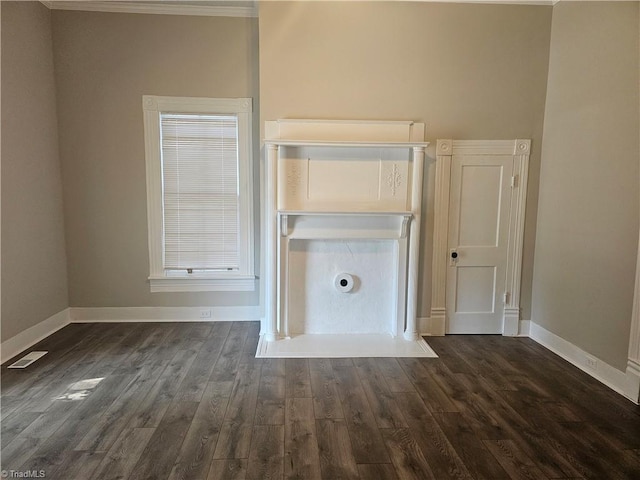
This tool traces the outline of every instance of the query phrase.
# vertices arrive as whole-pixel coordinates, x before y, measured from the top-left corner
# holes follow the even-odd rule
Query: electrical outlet
[[[593,357],[589,356],[586,356],[586,366],[590,368],[591,369],[596,370],[597,368],[597,359]]]
[[[203,319],[207,319],[211,318],[211,309],[201,309],[200,311],[199,318]]]

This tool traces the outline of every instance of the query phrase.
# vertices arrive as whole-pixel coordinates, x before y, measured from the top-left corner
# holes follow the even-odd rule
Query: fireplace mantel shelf
[[[430,144],[427,142],[384,142],[362,141],[331,141],[279,139],[264,140],[265,145],[287,146],[322,147],[339,147],[343,148],[347,147],[356,148],[425,148]]]
[[[340,211],[336,210],[328,211],[318,211],[296,210],[288,210],[278,210],[278,213],[286,215],[299,216],[337,216],[335,215],[344,216],[407,216],[411,217],[414,213],[410,211],[382,211],[350,210]]]

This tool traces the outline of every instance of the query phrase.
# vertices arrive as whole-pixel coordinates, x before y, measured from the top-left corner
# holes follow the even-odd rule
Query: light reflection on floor
[[[87,397],[91,392],[104,378],[105,377],[99,378],[85,379],[71,384],[67,391],[63,394],[55,399],[60,400],[76,401],[81,400]]]

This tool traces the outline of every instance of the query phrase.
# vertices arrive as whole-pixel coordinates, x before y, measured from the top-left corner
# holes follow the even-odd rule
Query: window
[[[151,291],[244,291],[255,289],[253,238],[251,150],[251,118],[252,104],[250,98],[223,99],[143,96],[146,160]]]

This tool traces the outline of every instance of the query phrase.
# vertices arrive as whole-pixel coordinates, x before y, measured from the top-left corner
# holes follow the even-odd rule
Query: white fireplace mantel
[[[262,342],[286,341],[296,336],[305,336],[307,343],[334,335],[343,337],[377,335],[410,342],[420,341],[416,321],[419,235],[420,231],[424,154],[424,124],[411,122],[298,120],[286,120],[265,122],[265,171],[266,185],[265,212],[265,316],[262,326]],[[361,265],[362,277],[357,280],[362,286],[357,295],[332,291],[331,268],[325,268],[324,263],[340,264]],[[363,308],[380,301],[379,310]],[[331,319],[324,321],[322,315],[331,315]],[[327,308],[317,308],[323,301]]]

